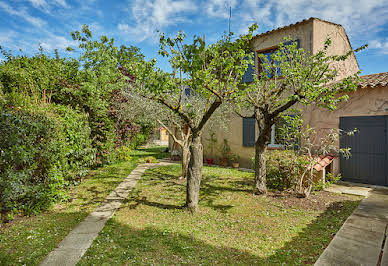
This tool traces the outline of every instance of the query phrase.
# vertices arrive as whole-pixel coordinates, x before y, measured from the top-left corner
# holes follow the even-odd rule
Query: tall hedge
[[[90,129],[86,115],[78,112],[66,106],[52,105],[25,104],[17,107],[14,101],[13,105],[4,106],[0,113],[0,162],[0,209],[3,214],[13,210],[21,210],[27,213],[35,213],[48,206],[53,202],[63,197],[63,189],[65,184],[85,175],[95,159],[95,150],[91,144]]]
[[[61,122],[51,113],[40,110],[26,110],[19,108],[14,109],[4,109],[0,114],[0,158],[0,207],[2,215],[12,210],[22,210],[28,213],[35,213],[48,206],[54,201],[63,197],[62,190],[64,181],[62,168],[66,165],[64,128]]]

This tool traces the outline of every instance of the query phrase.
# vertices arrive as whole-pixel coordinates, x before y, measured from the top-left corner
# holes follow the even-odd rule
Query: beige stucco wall
[[[303,107],[303,118],[304,122],[317,130],[317,132],[322,133],[332,128],[339,128],[339,121],[340,117],[355,116],[365,116],[388,115],[388,87],[379,87],[375,88],[361,88],[354,92],[348,94],[349,96],[349,100],[338,105],[337,110],[332,111],[314,106]],[[334,169],[334,173],[338,175],[340,164],[337,159]]]
[[[343,55],[350,51],[352,48],[344,28],[342,26],[329,23],[325,22],[315,19],[313,22],[313,33],[312,50],[314,54],[322,50],[323,50],[325,41],[329,38],[331,39],[332,43],[328,50],[328,55]],[[356,58],[354,54],[353,54],[344,61],[332,63],[331,66],[336,69],[337,69],[338,73],[337,80],[344,78],[355,73],[359,71],[359,67]]]
[[[259,36],[253,40],[252,45],[254,51],[260,51],[266,49],[272,48],[278,46],[280,42],[284,42],[284,37],[290,37],[294,40],[299,39],[300,43],[300,47],[306,51],[311,52],[313,48],[313,20],[301,24],[281,30]]]
[[[230,119],[230,123],[228,128],[226,129],[215,130],[216,135],[215,136],[217,140],[216,148],[214,148],[213,153],[210,151],[209,144],[210,134],[209,130],[205,130],[202,136],[202,140],[204,151],[204,158],[211,158],[216,159],[216,163],[221,156],[220,149],[224,139],[227,139],[232,153],[240,156],[240,167],[251,168],[251,157],[254,156],[254,147],[243,147],[243,119],[237,115],[233,115]],[[257,124],[256,126],[256,133],[257,131]]]

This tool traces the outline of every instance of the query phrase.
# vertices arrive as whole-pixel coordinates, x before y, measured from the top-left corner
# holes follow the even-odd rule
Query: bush
[[[63,172],[64,167],[67,163],[66,154],[66,139],[63,125],[56,115],[47,111],[37,108],[24,110],[19,107],[14,109],[4,108],[0,114],[0,159],[0,170],[1,174],[0,185],[0,208],[3,215],[9,211],[18,210],[22,210],[27,214],[39,212],[42,209],[47,207],[54,201],[63,197],[63,193],[62,188],[64,183]]]
[[[308,162],[305,157],[295,154],[295,152],[287,150],[274,150],[270,151],[267,151],[266,155],[267,187],[273,189],[280,190],[280,191],[288,189],[292,187],[297,183],[298,179],[306,168],[308,164]],[[254,156],[252,160],[254,166]]]
[[[147,156],[149,157],[141,158],[137,161],[140,163],[157,163],[159,162],[156,158],[152,156]]]
[[[122,146],[116,149],[116,161],[130,161],[131,159],[130,152],[131,154],[131,149],[129,147],[125,146]]]
[[[325,182],[325,184],[323,184],[322,179],[320,179],[315,183],[313,185],[313,189],[314,191],[318,191],[323,190],[323,189],[328,187],[332,184],[334,184],[338,182],[341,178],[341,174],[339,174],[336,176],[335,176],[331,173],[326,173]]]
[[[91,134],[91,130],[89,126],[86,114],[79,113],[67,106],[53,105],[50,109],[59,116],[59,118],[64,127],[65,145],[66,145],[65,156],[67,160],[66,170],[66,176],[68,180],[72,180],[78,177],[81,177],[86,175],[90,167],[95,163],[96,149],[92,147]]]

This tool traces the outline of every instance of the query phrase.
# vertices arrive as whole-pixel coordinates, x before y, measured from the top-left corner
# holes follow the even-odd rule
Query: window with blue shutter
[[[273,126],[275,126],[274,131],[275,129],[275,134],[274,132],[275,137],[274,144],[278,144],[281,143],[281,138],[279,130],[280,127],[286,126],[286,128],[291,127],[291,123],[290,125],[287,120],[283,118],[284,119],[279,120],[279,122],[278,123]],[[296,138],[295,138],[290,142],[292,143],[285,143],[288,147],[292,146],[294,150],[299,150],[300,144],[300,140]],[[290,117],[293,119],[297,116],[294,114],[289,114],[284,116],[289,117]]]
[[[248,147],[253,147],[255,144],[255,136],[256,138],[255,131],[255,119],[253,118],[243,118],[243,146]]]
[[[279,67],[277,62],[272,62],[271,57],[271,55],[277,51],[278,49],[279,48],[275,48],[273,49],[265,51],[267,52],[262,53],[268,61],[268,64],[271,65],[271,70],[265,70],[260,67],[259,66],[259,71],[264,72],[262,71],[266,71],[267,73],[267,77],[270,78],[274,76],[274,75],[279,76],[281,76],[281,71]],[[300,42],[298,38],[297,40],[295,40],[289,41],[284,43],[284,46],[286,46],[290,45],[295,42],[297,43],[297,49],[301,48],[300,47]]]
[[[242,78],[242,82],[245,83],[249,83],[254,81],[253,77],[255,68],[254,61],[255,57],[255,53],[253,52],[252,51],[253,57],[253,63],[249,64],[248,67],[245,72]],[[246,57],[245,60],[248,60],[249,58],[250,57]]]

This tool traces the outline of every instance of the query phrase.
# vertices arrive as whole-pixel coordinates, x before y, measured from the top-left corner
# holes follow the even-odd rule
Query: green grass
[[[159,158],[167,155],[163,153],[164,147],[153,147],[149,148],[132,151],[132,160],[127,162],[111,165],[91,172],[89,176],[85,179],[77,186],[72,188],[69,194],[69,200],[55,205],[46,211],[37,216],[25,217],[19,217],[0,230],[0,265],[37,265],[49,252],[53,250],[64,237],[82,220],[102,202],[105,198],[137,165],[137,160],[142,157],[151,156]]]
[[[319,192],[305,203],[312,208],[305,209],[303,204],[290,204],[290,202],[300,203],[299,199],[288,197],[256,196],[251,192],[253,175],[235,170],[210,167],[205,167],[200,197],[200,211],[193,216],[182,208],[185,197],[185,183],[177,180],[180,174],[179,166],[175,165],[148,170],[138,184],[128,200],[108,223],[79,263],[81,265],[104,265],[149,264],[201,264],[205,265],[222,264],[297,265],[314,263],[343,223],[359,203],[360,197]],[[327,205],[316,201],[323,198]],[[316,204],[320,208],[313,208]]]

